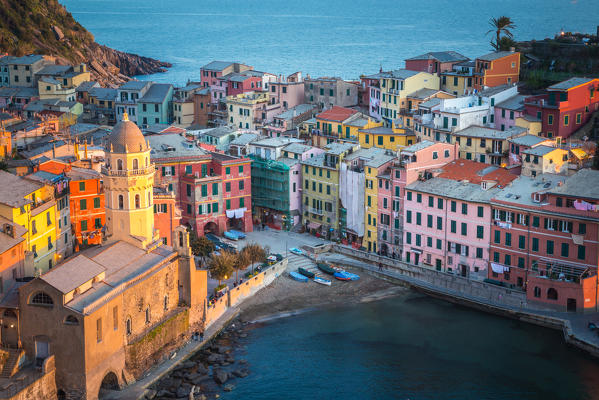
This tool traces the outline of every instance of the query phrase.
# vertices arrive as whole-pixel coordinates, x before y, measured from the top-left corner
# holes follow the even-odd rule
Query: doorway
[[[567,311],[570,312],[576,312],[577,310],[577,303],[576,299],[572,298],[568,298],[567,301]]]
[[[17,325],[18,321],[16,313],[12,310],[5,310],[2,317],[1,333],[2,345],[6,347],[14,348],[18,348],[18,334]]]
[[[461,264],[459,265],[460,275],[463,277],[467,277],[469,268],[467,265]]]

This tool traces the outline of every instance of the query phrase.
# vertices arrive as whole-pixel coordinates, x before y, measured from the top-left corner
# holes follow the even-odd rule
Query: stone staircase
[[[300,267],[313,273],[317,276],[320,276],[326,279],[328,279],[317,267],[315,262],[311,259],[303,255],[301,256],[294,254],[290,253],[288,257],[288,266],[287,271],[296,271]]]
[[[24,351],[20,349],[5,349],[9,354],[8,358],[4,363],[2,367],[2,371],[0,373],[0,378],[9,378],[15,373],[17,369],[17,365]]]

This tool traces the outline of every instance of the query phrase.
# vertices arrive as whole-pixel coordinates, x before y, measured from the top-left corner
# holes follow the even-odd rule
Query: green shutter
[[[212,204],[212,211],[213,213],[217,213],[218,211],[218,203],[216,202]]]

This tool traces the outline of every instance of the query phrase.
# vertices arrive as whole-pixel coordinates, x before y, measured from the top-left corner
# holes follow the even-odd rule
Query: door
[[[570,298],[568,298],[567,301],[567,311],[570,312],[576,312],[577,308],[577,304],[576,299]]]
[[[419,264],[419,258],[420,254],[416,253],[414,253],[414,264],[417,265]]]
[[[442,261],[440,259],[436,259],[436,269],[437,271],[441,271],[442,267]]]
[[[460,266],[460,270],[461,276],[466,277],[468,272],[468,266],[466,265],[461,264]]]
[[[42,360],[48,357],[49,353],[49,343],[46,341],[36,340],[35,343],[35,349],[36,359],[42,359]]]

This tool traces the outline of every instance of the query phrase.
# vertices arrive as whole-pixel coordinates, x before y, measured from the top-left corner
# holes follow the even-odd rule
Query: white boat
[[[331,284],[331,281],[327,279],[317,276],[313,278],[314,282],[328,286],[332,285]]]

